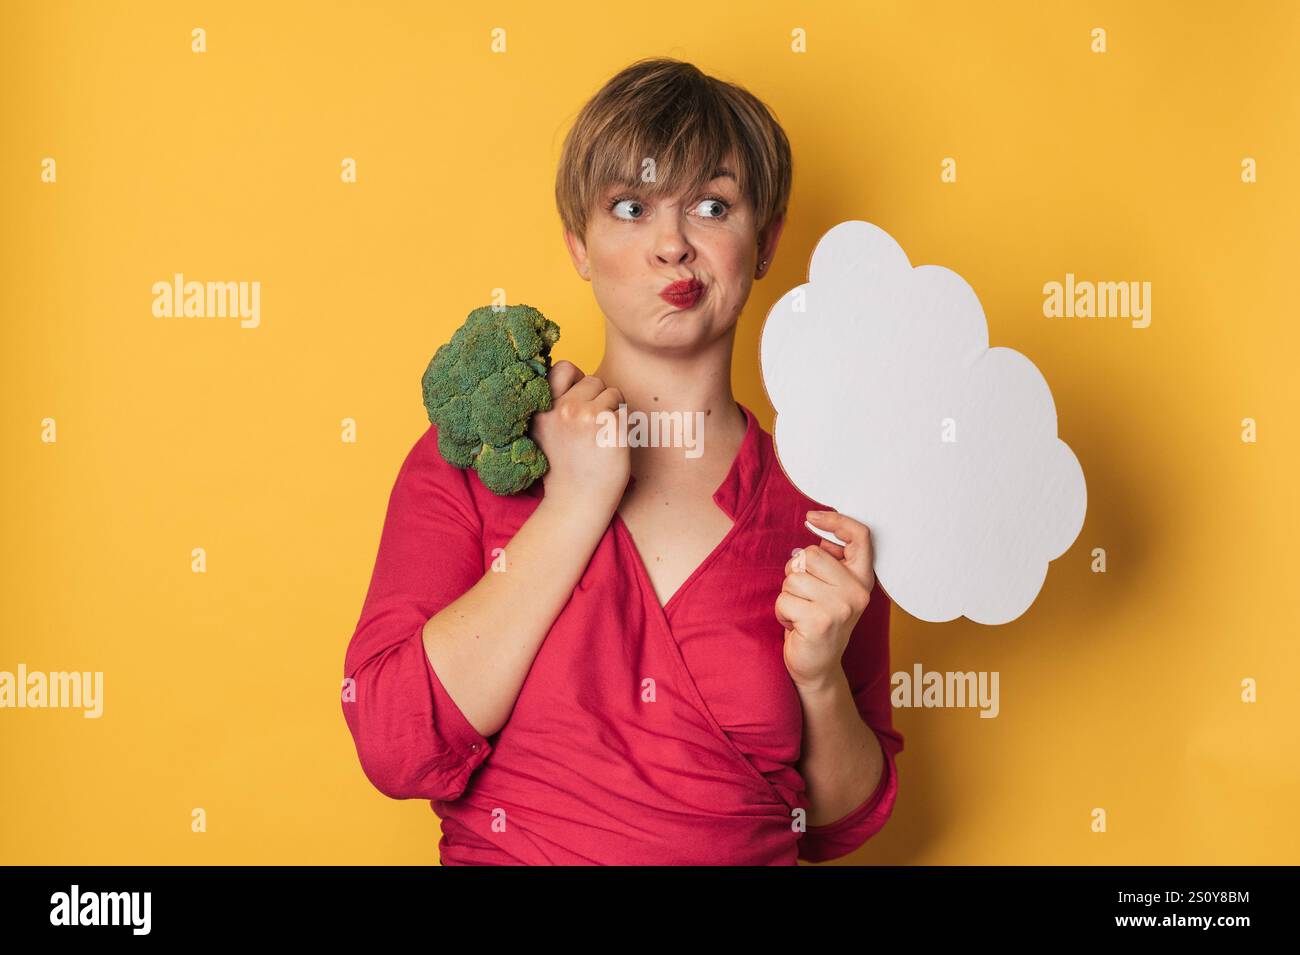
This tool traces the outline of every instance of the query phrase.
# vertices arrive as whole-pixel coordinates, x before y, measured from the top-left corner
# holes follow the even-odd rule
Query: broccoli
[[[473,467],[487,488],[499,495],[513,494],[525,489],[546,472],[549,465],[541,449],[525,434],[532,413],[551,409],[553,399],[547,376],[551,366],[550,349],[560,336],[559,326],[528,305],[501,307],[486,306],[474,309],[448,342],[438,347],[422,378],[423,399],[430,422],[437,426],[439,451],[448,462],[460,468]]]

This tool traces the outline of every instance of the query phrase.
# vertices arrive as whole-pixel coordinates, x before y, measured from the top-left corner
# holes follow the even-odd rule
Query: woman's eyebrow
[[[612,182],[604,186],[603,193],[607,199],[617,193],[626,192],[643,194],[649,191],[645,183],[638,181],[630,183]],[[734,184],[737,180],[733,172],[727,167],[719,167],[714,173],[710,182],[722,178],[730,178]]]

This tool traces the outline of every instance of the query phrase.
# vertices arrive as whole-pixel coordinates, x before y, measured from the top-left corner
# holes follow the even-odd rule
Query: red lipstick
[[[673,282],[660,291],[660,297],[673,306],[680,309],[690,309],[696,304],[702,293],[704,287],[702,283],[695,279]]]

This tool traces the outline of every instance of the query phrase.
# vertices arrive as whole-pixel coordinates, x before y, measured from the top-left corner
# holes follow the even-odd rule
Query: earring
[[[759,268],[761,272],[765,268],[767,264],[767,260],[763,259],[760,263]]]

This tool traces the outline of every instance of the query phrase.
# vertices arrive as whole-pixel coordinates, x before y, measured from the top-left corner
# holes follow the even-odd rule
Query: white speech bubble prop
[[[1025,613],[1042,588],[1049,562],[1067,551],[1081,530],[1086,509],[1086,485],[1080,464],[1069,446],[1058,438],[1055,403],[1044,377],[1027,357],[1008,347],[989,347],[987,322],[975,291],[957,273],[936,265],[913,267],[897,241],[876,225],[856,220],[837,224],[822,237],[812,255],[808,282],[786,293],[770,310],[761,333],[760,360],[765,389],[775,410],[774,443],[779,462],[794,485],[807,496],[865,523],[871,530],[876,577],[894,602],[918,619],[940,623],[963,615],[984,625],[1006,623]],[[833,541],[837,538],[808,524],[809,529]]]

